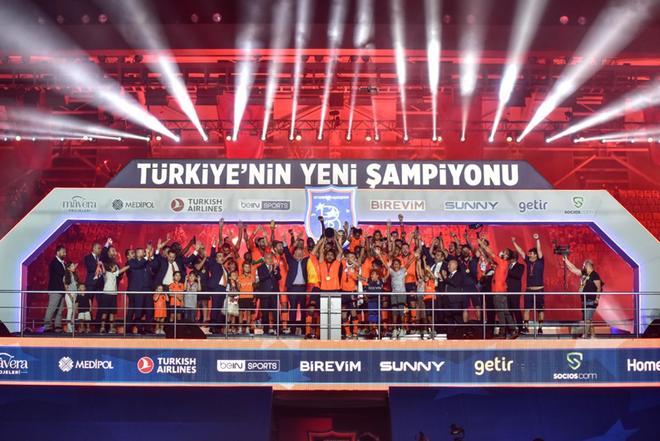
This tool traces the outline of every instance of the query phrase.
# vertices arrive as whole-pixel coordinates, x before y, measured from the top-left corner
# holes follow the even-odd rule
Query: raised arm
[[[520,256],[524,256],[525,254],[524,250],[519,245],[517,242],[515,237],[512,237],[511,239],[514,247],[517,252]]]
[[[541,259],[543,258],[543,254],[542,251],[540,238],[539,234],[535,233],[533,235],[534,240],[535,240],[538,258]]]
[[[581,270],[576,267],[568,258],[565,254],[562,257],[565,264],[568,270],[574,274],[578,276],[581,276],[582,274]]]

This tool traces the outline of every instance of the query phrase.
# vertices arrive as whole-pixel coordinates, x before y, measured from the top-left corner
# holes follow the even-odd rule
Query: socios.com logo
[[[63,372],[68,372],[72,370],[74,366],[74,362],[73,361],[70,357],[66,356],[64,357],[63,357],[58,361],[58,365],[59,369]]]
[[[580,196],[573,196],[572,199],[573,206],[578,209],[582,208],[582,207],[584,204],[584,197]]]
[[[566,358],[569,368],[573,370],[577,370],[581,367],[583,359],[583,353],[579,352],[571,352],[567,354]]]

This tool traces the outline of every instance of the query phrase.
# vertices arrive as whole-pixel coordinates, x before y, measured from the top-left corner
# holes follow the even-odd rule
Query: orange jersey
[[[320,283],[320,278],[319,271],[320,273],[319,264],[317,257],[312,255],[308,260],[307,266],[308,280],[308,284],[313,286],[318,287]]]
[[[494,255],[493,254],[492,259],[496,264],[495,271],[492,281],[492,292],[507,292],[506,278],[508,273],[508,262],[498,256]]]
[[[406,272],[404,283],[417,283],[417,272],[415,263],[413,262],[407,267]],[[405,266],[413,256],[409,255],[405,257],[404,256],[400,256],[402,266]]]
[[[428,278],[430,279],[425,282],[425,294],[424,292],[423,300],[431,300],[435,299],[436,296],[435,291],[436,293],[435,280],[432,278]]]
[[[242,298],[252,298],[254,297],[253,293],[254,289],[255,277],[253,273],[251,273],[246,275],[242,273],[238,276],[237,285],[238,283],[238,288],[240,292],[239,297]]]
[[[343,265],[344,267],[342,272],[340,284],[341,286],[341,290],[345,292],[357,292],[358,270],[356,266],[349,268],[344,261]]]
[[[172,282],[168,287],[169,292],[175,295],[170,294],[170,303],[173,307],[175,305],[180,308],[183,304],[183,294],[178,294],[185,291],[185,284],[180,282],[181,283]]]
[[[341,263],[338,259],[331,263],[325,262],[318,262],[318,266],[319,272],[318,271],[319,285],[320,289],[326,291],[340,291],[341,285],[339,270]],[[315,256],[313,260],[316,260]]]
[[[349,239],[349,241],[348,250],[351,252],[355,252],[356,247],[363,245],[363,239],[361,238],[356,238],[351,235]]]

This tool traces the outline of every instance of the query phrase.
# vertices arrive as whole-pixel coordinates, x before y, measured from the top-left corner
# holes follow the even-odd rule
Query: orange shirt
[[[239,298],[252,298],[254,297],[253,293],[254,289],[255,278],[254,273],[251,273],[246,275],[242,273],[238,276],[237,284],[238,282],[238,288],[240,292]]]
[[[357,247],[363,244],[363,239],[361,238],[356,238],[351,235],[349,239],[349,241],[348,250],[351,252],[355,252],[356,247]]]
[[[413,261],[406,270],[406,274],[405,278],[404,283],[416,283],[417,281],[416,265]],[[399,258],[401,261],[401,265],[404,266],[408,263],[411,258],[414,258],[412,254],[407,255],[409,256],[400,256]]]
[[[183,304],[183,294],[177,294],[185,291],[185,284],[181,282],[178,283],[174,282],[168,286],[169,293],[175,293],[174,295],[170,295],[170,303],[173,307],[175,305],[180,308]]]
[[[432,278],[428,278],[430,279],[426,281],[425,286],[425,293],[423,297],[423,300],[430,300],[435,299],[436,296],[435,291],[436,293],[435,280]]]
[[[341,263],[338,259],[331,263],[325,262],[318,262],[319,275],[319,286],[321,290],[328,291],[340,291],[341,286],[339,270]]]
[[[341,290],[345,292],[357,292],[358,272],[357,267],[353,267],[349,268],[344,261],[343,265],[344,267],[341,278]]]
[[[507,292],[506,278],[508,271],[508,262],[496,255],[492,255],[492,260],[497,264],[492,281],[492,292],[497,293],[503,292]]]
[[[315,255],[311,255],[307,262],[308,284],[315,287],[319,287],[320,281],[320,277],[319,272],[320,272],[318,259]]]

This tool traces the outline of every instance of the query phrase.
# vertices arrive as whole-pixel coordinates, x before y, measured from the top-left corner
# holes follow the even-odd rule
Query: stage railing
[[[79,319],[79,309],[73,308],[70,322],[66,319],[68,311],[65,298],[69,293],[42,291],[14,291],[0,290],[0,296],[22,295],[22,307],[0,306],[0,316],[14,335],[66,335],[80,337],[92,334],[125,337],[140,335],[163,335],[176,338],[186,338],[199,330],[208,335],[223,338],[254,337],[344,339],[376,339],[511,338],[523,335],[534,338],[577,336],[587,334],[585,319],[597,314],[590,323],[598,337],[639,336],[638,317],[646,317],[649,323],[658,310],[639,311],[639,296],[660,295],[656,292],[611,292],[599,293],[608,300],[595,305],[588,298],[598,293],[561,292],[479,293],[399,293],[285,292],[281,293],[195,292],[196,296],[210,296],[208,301],[203,300],[193,308],[187,308],[176,302],[167,301],[165,308],[153,306],[154,292],[119,291],[112,294],[101,291],[85,291],[93,300],[89,320]],[[539,297],[570,296],[576,306],[538,308]],[[532,296],[533,304],[529,310],[529,323],[521,322],[525,309],[522,301],[525,295]],[[115,310],[112,323],[106,318],[105,328],[101,328],[102,317],[110,308]],[[514,324],[500,323],[499,318],[510,313]],[[116,305],[98,304],[103,294],[103,302],[121,299]],[[541,311],[552,318],[543,323],[538,320]],[[155,311],[164,316],[162,321],[154,320]],[[255,302],[239,301],[252,294]],[[503,308],[501,301],[520,306]],[[405,296],[405,304],[392,304],[392,300],[399,301]],[[43,322],[47,313],[51,315],[51,323]],[[34,297],[42,297],[42,306],[33,305],[39,302]],[[185,296],[186,292],[164,293]],[[499,307],[493,302],[499,296]]]

